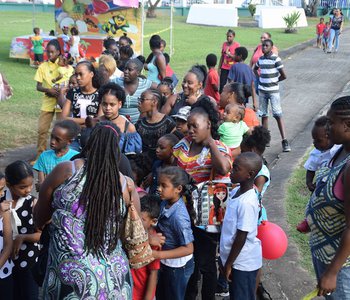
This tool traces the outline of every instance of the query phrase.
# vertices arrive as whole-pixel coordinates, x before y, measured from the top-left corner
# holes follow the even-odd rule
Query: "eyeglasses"
[[[147,98],[139,97],[138,100],[138,102],[142,103],[143,102],[149,100],[153,100],[153,98]]]

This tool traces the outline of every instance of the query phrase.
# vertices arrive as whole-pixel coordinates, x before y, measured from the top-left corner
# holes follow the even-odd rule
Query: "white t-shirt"
[[[255,190],[251,189],[238,197],[234,198],[234,196],[240,188],[238,187],[233,190],[227,203],[225,215],[223,223],[220,241],[220,257],[224,266],[229,255],[238,230],[248,232],[246,241],[240,253],[233,264],[233,268],[242,271],[253,271],[262,267],[262,252],[260,240],[256,237],[257,233],[257,223],[259,212],[259,202]]]
[[[336,153],[342,145],[334,145],[332,148],[325,151],[321,151],[317,149],[313,149],[310,153],[309,157],[306,162],[305,161],[304,167],[306,170],[313,171],[315,172],[322,167],[326,166]]]

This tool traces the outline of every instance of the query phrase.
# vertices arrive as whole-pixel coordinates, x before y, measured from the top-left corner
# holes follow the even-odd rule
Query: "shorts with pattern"
[[[271,93],[267,93],[261,90],[259,90],[259,116],[262,117],[267,117],[268,115],[268,106],[269,102],[271,103],[272,113],[273,117],[281,117],[282,115],[282,109],[280,101],[280,94],[279,92]]]

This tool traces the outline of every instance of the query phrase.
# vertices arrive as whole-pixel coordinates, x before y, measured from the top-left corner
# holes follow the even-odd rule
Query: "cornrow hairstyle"
[[[20,183],[20,182],[28,177],[34,177],[34,175],[32,167],[26,162],[22,160],[18,160],[8,165],[5,169],[5,178],[8,184],[12,186]]]
[[[262,126],[255,126],[253,130],[251,135],[248,135],[243,138],[242,144],[244,144],[247,148],[251,150],[251,149],[256,148],[261,154],[264,153],[265,149],[266,149],[266,145],[270,143],[271,139],[270,131],[264,127]]]
[[[157,108],[158,110],[164,105],[166,100],[164,96],[162,95],[158,89],[154,88],[150,88],[145,91],[151,93],[156,100],[157,102]]]
[[[150,218],[155,219],[153,218],[158,218],[160,213],[160,206],[161,200],[159,196],[157,195],[153,195],[149,194],[144,196],[140,199],[141,208],[141,212],[145,212],[148,213]]]
[[[214,140],[215,139],[219,139],[218,129],[218,125],[220,120],[220,116],[218,110],[208,96],[204,95],[201,95],[196,102],[192,105],[190,114],[198,113],[201,114],[206,115],[211,123],[211,134]]]
[[[189,71],[189,73],[192,73],[196,75],[198,81],[201,82],[203,87],[205,87],[205,84],[207,75],[207,71],[206,66],[197,64],[197,65],[192,66],[192,67]]]
[[[346,119],[350,118],[350,96],[344,96],[335,100],[331,105],[330,110],[335,113],[335,115],[339,117],[339,118]]]
[[[118,100],[122,102],[122,105],[124,105],[126,99],[126,95],[124,89],[117,84],[112,82],[107,83],[107,84],[102,86],[99,91],[99,102],[101,103],[104,96],[107,94],[115,96]]]
[[[174,187],[182,186],[181,196],[183,196],[189,214],[192,222],[192,224],[195,219],[196,215],[193,202],[192,196],[192,192],[196,189],[196,183],[192,177],[182,169],[176,166],[168,166],[160,170],[159,176],[166,176],[170,181]]]
[[[84,60],[85,61],[81,61],[76,65],[76,69],[79,65],[85,65],[87,69],[91,72],[93,72],[92,83],[93,87],[97,89],[101,88],[100,87],[100,83],[98,73],[96,69],[90,61]]]
[[[82,151],[82,157],[86,158],[83,174],[86,178],[80,198],[80,205],[85,208],[86,218],[84,229],[85,239],[85,243],[84,247],[86,251],[100,257],[102,250],[106,248],[109,255],[116,247],[121,233],[121,228],[123,220],[122,199],[122,190],[120,182],[119,165],[120,154],[119,145],[119,138],[117,134],[117,126],[110,122],[100,122],[93,130],[87,144]]]
[[[60,120],[62,121],[57,121],[54,125],[54,127],[59,127],[64,129],[67,130],[67,134],[69,139],[71,140],[76,138],[80,132],[80,126],[75,122],[71,120]]]
[[[121,54],[125,54],[125,57],[126,55],[129,59],[130,58],[134,55],[134,51],[133,50],[130,46],[131,45],[128,45],[120,47],[119,52]]]
[[[179,142],[179,138],[175,135],[172,133],[168,134],[167,134],[161,137],[161,138],[165,138],[169,143],[171,147],[173,147]]]
[[[326,116],[322,116],[320,117],[315,121],[314,126],[315,127],[325,127],[327,124],[328,120]]]
[[[50,46],[54,46],[59,53],[61,54],[61,47],[58,40],[57,39],[54,39],[50,40],[47,44],[46,49]]]

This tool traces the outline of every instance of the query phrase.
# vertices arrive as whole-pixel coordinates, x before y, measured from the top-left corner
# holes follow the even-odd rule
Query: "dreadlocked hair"
[[[85,250],[99,256],[101,255],[101,250],[106,248],[109,255],[116,247],[120,236],[120,231],[123,218],[121,208],[122,189],[121,189],[118,163],[120,158],[119,141],[117,134],[116,125],[110,122],[102,122],[95,127],[87,143],[82,152],[82,157],[86,157],[85,169],[83,174],[86,178],[80,198],[80,204],[85,208],[86,218],[84,230],[85,238]]]
[[[219,139],[218,129],[219,125],[218,126],[220,118],[219,113],[216,107],[209,97],[205,95],[203,95],[198,98],[198,100],[192,105],[191,110],[191,114],[197,113],[207,115],[209,120],[211,124],[211,134],[214,140],[215,139]]]
[[[331,110],[339,117],[345,119],[350,118],[350,96],[344,96],[335,100],[331,105],[330,110]]]
[[[182,169],[176,166],[168,166],[160,170],[159,176],[166,176],[174,187],[182,186],[181,196],[183,197],[189,214],[192,221],[192,223],[195,219],[196,215],[194,208],[192,196],[192,192],[196,189],[196,183],[192,177]]]

